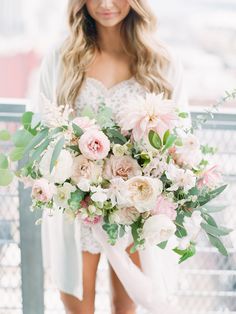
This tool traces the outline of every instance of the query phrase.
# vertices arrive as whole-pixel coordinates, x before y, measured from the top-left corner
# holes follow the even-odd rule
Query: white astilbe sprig
[[[64,107],[64,105],[58,105],[54,102],[52,102],[47,98],[46,98],[44,94],[41,94],[42,104],[42,120],[43,124],[49,127],[54,127],[52,128],[60,127],[63,125],[67,125],[69,121],[71,113],[73,112],[73,110],[67,103]]]

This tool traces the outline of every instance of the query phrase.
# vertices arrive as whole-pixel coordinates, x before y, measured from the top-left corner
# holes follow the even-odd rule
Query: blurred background
[[[225,96],[225,91],[236,89],[236,0],[167,0],[163,1],[149,0],[159,19],[159,37],[176,51],[182,60],[185,71],[185,79],[193,117],[203,113]],[[26,99],[32,99],[37,89],[39,68],[42,57],[66,36],[66,0],[0,0],[0,128],[6,127],[13,131],[18,126],[19,116],[25,109]],[[41,314],[64,313],[58,294],[48,273],[43,274],[41,263],[40,238],[40,227],[34,226],[35,217],[28,212],[29,192],[16,184],[9,189],[0,189],[0,314]],[[176,301],[180,302],[188,313],[236,313],[236,235],[234,231],[225,241],[229,251],[229,258],[221,257],[208,243],[205,239],[201,239],[198,256],[181,266],[181,276],[176,294]],[[198,131],[202,142],[206,141],[218,147],[217,161],[223,169],[225,180],[231,184],[223,197],[218,200],[217,205],[222,204],[226,206],[226,210],[220,216],[223,224],[236,229],[236,118],[235,101],[231,100],[221,105],[213,121],[206,123],[202,130]],[[109,314],[109,304],[106,260],[103,258],[100,267],[97,284],[96,314]],[[0,142],[0,151],[11,149],[5,144]]]

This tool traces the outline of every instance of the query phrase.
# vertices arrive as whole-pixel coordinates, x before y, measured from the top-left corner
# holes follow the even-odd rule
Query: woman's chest
[[[85,106],[90,106],[96,112],[101,103],[104,103],[113,110],[114,114],[118,113],[121,105],[129,99],[138,96],[145,96],[146,91],[144,87],[137,82],[134,77],[130,78],[112,86],[111,88],[107,88],[102,82],[98,80],[93,78],[87,77],[84,82],[81,88],[80,93],[77,100],[77,104],[78,112],[81,112]]]

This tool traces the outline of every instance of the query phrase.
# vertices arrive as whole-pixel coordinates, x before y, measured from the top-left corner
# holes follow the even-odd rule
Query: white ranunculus
[[[137,210],[141,213],[147,211],[148,211],[153,208],[156,202],[157,198],[161,193],[163,189],[163,185],[161,181],[159,179],[142,176],[136,176],[126,181],[127,187],[128,193],[129,191],[129,200],[130,204],[137,208]]]
[[[41,160],[39,164],[39,169],[43,177],[49,181],[55,183],[64,183],[64,181],[71,177],[72,173],[73,156],[66,150],[64,149],[63,148],[59,155],[54,167],[51,173],[50,172],[50,164],[53,151],[54,147],[50,147],[44,155]]]
[[[56,205],[63,208],[68,208],[69,204],[68,205],[68,201],[71,195],[71,193],[75,191],[76,189],[76,187],[67,182],[65,182],[63,186],[60,186],[56,188],[56,193],[53,198],[53,199]]]
[[[167,241],[170,237],[174,235],[176,231],[176,227],[172,220],[167,216],[163,214],[158,214],[160,215],[155,215],[148,218],[145,222],[143,226],[143,238],[151,245],[156,245],[162,242]]]

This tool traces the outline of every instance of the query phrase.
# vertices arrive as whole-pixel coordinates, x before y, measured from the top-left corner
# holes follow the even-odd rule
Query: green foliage
[[[189,117],[189,114],[186,112],[181,112],[177,115],[181,118],[185,118],[184,119]]]
[[[207,235],[211,244],[218,249],[219,253],[220,253],[225,256],[228,256],[228,253],[224,245],[220,239],[219,238],[212,235],[208,233],[207,234]]]
[[[0,186],[8,186],[12,181],[14,177],[14,173],[9,169],[0,169]]]
[[[177,139],[176,135],[170,134],[166,140],[166,142],[163,149],[163,152],[169,148],[174,144],[176,139]]]
[[[113,245],[115,244],[119,234],[119,226],[116,224],[104,223],[102,226],[103,229],[107,232],[109,239],[109,243]]]
[[[24,155],[25,148],[23,147],[15,147],[10,153],[9,158],[10,156],[11,161],[17,161],[22,159]]]
[[[103,129],[105,128],[109,128],[114,126],[114,123],[112,119],[112,109],[103,105],[99,108],[99,110],[96,117],[96,121],[99,126]]]
[[[72,192],[70,198],[68,202],[70,206],[70,208],[72,211],[76,211],[81,208],[81,204],[80,204],[81,202],[84,198],[86,194],[86,193],[78,189],[74,192]]]
[[[11,135],[9,131],[5,130],[0,130],[0,140],[3,141],[9,141],[11,139]]]
[[[104,130],[104,132],[108,137],[110,140],[111,141],[116,144],[124,145],[127,141],[126,137],[121,134],[116,128],[108,128]]]
[[[198,203],[201,206],[205,205],[207,203],[216,197],[226,189],[227,185],[222,185],[224,186],[221,186],[211,191],[199,196]]]
[[[65,142],[65,138],[63,135],[58,141],[55,146],[53,151],[50,163],[50,173],[51,173],[53,169],[60,154]]]
[[[1,153],[0,154],[0,169],[7,169],[9,165],[7,156],[5,154]]]
[[[37,133],[37,135],[32,138],[32,139],[25,148],[25,154],[26,154],[38,145],[40,144],[42,140],[43,140],[47,137],[49,129],[47,128],[44,129]]]
[[[18,147],[27,147],[28,144],[32,141],[33,137],[33,135],[28,131],[24,129],[16,131],[16,133],[12,136],[12,140],[15,146]]]
[[[79,137],[84,133],[82,129],[77,125],[74,123],[72,123],[73,130],[75,135],[78,137]]]
[[[91,107],[92,106],[86,105],[82,111],[81,114],[81,116],[91,118],[89,119],[94,119],[96,118],[94,112]]]
[[[180,255],[181,255],[181,257],[179,261],[179,264],[191,257],[195,255],[196,253],[195,243],[193,243],[191,242],[189,247],[187,249],[183,250],[178,249],[178,248],[173,249],[174,252]]]
[[[209,154],[213,155],[217,152],[217,148],[213,147],[211,147],[208,145],[201,145],[201,150],[204,155]]]
[[[151,130],[148,135],[149,141],[152,146],[158,150],[162,148],[162,141],[160,137],[155,131]]]
[[[227,227],[216,226],[202,222],[201,225],[202,228],[209,234],[216,237],[221,236],[225,236],[229,234],[229,233],[233,231],[233,229],[225,228]]]
[[[169,241],[165,241],[160,243],[158,245],[156,245],[162,249],[165,249],[168,242]]]

